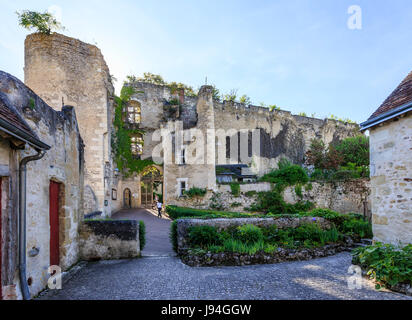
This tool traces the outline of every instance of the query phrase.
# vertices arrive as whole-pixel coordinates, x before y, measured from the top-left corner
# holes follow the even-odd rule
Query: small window
[[[231,153],[231,147],[230,143],[231,141],[230,142],[231,139],[228,135],[226,138],[226,158],[229,159],[230,159]]]
[[[180,163],[184,165],[185,163],[186,165],[186,158],[185,149],[184,147],[181,151],[181,161]]]
[[[131,151],[134,156],[138,156],[143,154],[143,143],[144,141],[142,135],[133,135],[131,138]]]
[[[180,184],[180,196],[183,196],[185,191],[186,191],[186,181],[181,181]]]
[[[135,101],[131,101],[128,107],[127,108],[127,122],[131,124],[137,124],[141,123],[141,108],[140,103],[139,103]]]

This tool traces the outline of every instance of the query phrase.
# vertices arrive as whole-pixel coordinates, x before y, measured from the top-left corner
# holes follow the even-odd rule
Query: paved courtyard
[[[377,299],[381,300],[394,299],[412,299],[402,295],[385,291],[376,291],[371,283],[365,280],[362,289],[350,290],[347,285],[347,271],[351,263],[350,253],[343,253],[330,257],[308,261],[239,267],[191,268],[182,263],[173,254],[168,238],[169,220],[159,218],[144,210],[121,211],[116,217],[144,220],[147,228],[147,247],[143,253],[144,257],[139,259],[114,261],[104,261],[88,263],[63,284],[63,290],[45,292],[39,299],[90,300],[109,300],[113,299],[126,300],[150,300],[163,299],[167,300],[206,299],[216,300],[239,299],[338,299]]]

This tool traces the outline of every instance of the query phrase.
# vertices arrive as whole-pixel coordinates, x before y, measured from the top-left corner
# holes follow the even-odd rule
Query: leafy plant
[[[303,186],[299,184],[295,186],[295,193],[299,198],[303,198],[302,187]]]
[[[29,30],[34,29],[38,32],[44,34],[50,35],[53,30],[64,30],[64,28],[55,18],[51,13],[47,12],[42,13],[34,11],[25,10],[15,13],[18,15],[19,25]]]
[[[270,173],[264,175],[260,180],[263,181],[284,186],[288,186],[298,184],[305,184],[310,180],[306,172],[301,166],[292,164],[286,160],[281,160],[278,165],[279,169],[271,171]]]
[[[238,183],[231,183],[230,186],[232,195],[236,196],[234,197],[239,197],[240,195],[240,184]]]
[[[245,196],[250,198],[255,196],[257,193],[257,191],[251,190],[253,191],[249,191],[245,193]]]
[[[130,128],[125,125],[124,120],[123,111],[134,94],[138,93],[133,87],[125,83],[121,91],[120,97],[115,97],[115,114],[114,125],[115,129],[114,134],[112,137],[112,149],[115,161],[120,172],[126,177],[130,176],[134,173],[139,173],[155,163],[151,159],[143,160],[135,156],[132,152],[132,136],[137,135],[144,135],[144,130],[137,128]],[[142,148],[143,146],[143,140],[142,142]]]
[[[206,195],[207,191],[207,190],[202,188],[192,187],[191,189],[184,191],[184,195],[188,196],[190,198],[198,197],[202,197]]]
[[[197,247],[201,247],[205,248],[211,245],[217,245],[221,244],[221,239],[218,232],[216,228],[212,226],[194,226],[189,229],[188,236],[189,242],[192,246]]]
[[[410,244],[403,247],[396,247],[390,244],[375,243],[375,245],[357,248],[353,252],[353,259],[352,263],[360,266],[368,271],[367,273],[371,279],[374,279],[377,283],[376,287],[379,289],[386,286],[394,286],[398,284],[403,283],[412,285],[412,245]]]
[[[252,244],[261,241],[263,241],[263,235],[262,230],[258,227],[254,225],[250,224],[246,224],[239,227],[237,229],[235,236],[236,239],[244,243],[248,244]]]
[[[336,146],[336,151],[342,154],[343,158],[343,165],[349,165],[350,162],[356,166],[369,166],[370,161],[369,150],[369,138],[363,135],[360,135],[355,137],[351,137],[343,140],[338,144]]]
[[[228,93],[223,96],[223,100],[229,101],[231,102],[235,102],[237,98],[237,89],[233,89]]]
[[[139,236],[140,250],[143,250],[146,244],[146,227],[144,222],[143,221],[139,221]]]
[[[246,105],[250,105],[252,102],[250,98],[251,97],[249,97],[246,95],[242,95],[239,100],[239,102]]]
[[[256,216],[248,213],[228,212],[213,210],[196,209],[192,208],[172,206],[172,205],[166,206],[166,211],[171,219],[175,220],[181,218],[193,217],[200,218],[204,217],[205,218],[235,218],[252,217]]]
[[[178,248],[177,231],[177,221],[172,221],[170,228],[170,231],[169,238],[172,244],[173,249],[177,254]]]

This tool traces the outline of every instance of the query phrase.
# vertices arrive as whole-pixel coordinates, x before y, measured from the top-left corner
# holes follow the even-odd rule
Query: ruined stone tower
[[[32,34],[27,37],[25,43],[25,83],[48,104],[56,110],[61,110],[62,105],[70,105],[75,107],[81,134],[85,145],[85,169],[84,214],[96,211],[102,211],[106,217],[111,214],[111,180],[113,163],[110,156],[111,152],[111,131],[113,115],[113,98],[114,89],[111,81],[109,69],[101,52],[97,47],[63,35],[54,33],[50,35]]]

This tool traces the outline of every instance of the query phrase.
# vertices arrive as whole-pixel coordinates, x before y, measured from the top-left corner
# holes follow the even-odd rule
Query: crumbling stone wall
[[[214,102],[215,118],[215,125],[216,129],[226,129],[231,128],[239,130],[244,129],[252,130],[257,129],[261,130],[260,139],[261,143],[260,148],[260,155],[255,155],[247,164],[251,166],[253,172],[260,176],[277,167],[278,161],[283,157],[287,158],[296,164],[304,164],[304,156],[310,145],[310,141],[315,138],[323,140],[327,145],[334,142],[353,136],[359,132],[359,126],[355,124],[344,123],[329,119],[324,120],[294,115],[287,111],[279,110],[270,111],[266,108],[254,106],[248,106],[238,103],[226,101],[222,103]]]
[[[26,216],[27,220],[27,276],[32,282],[30,289],[31,294],[35,295],[46,287],[49,276],[47,272],[50,262],[49,186],[51,179],[61,184],[61,190],[59,208],[60,267],[65,270],[78,261],[79,257],[78,238],[78,227],[83,211],[82,207],[84,179],[83,173],[84,163],[83,150],[84,146],[80,135],[75,113],[73,107],[67,106],[63,107],[61,111],[55,111],[20,81],[11,75],[0,71],[0,91],[6,95],[12,105],[24,119],[30,127],[44,143],[52,147],[41,160],[30,162],[27,166]],[[36,154],[32,147],[27,147],[23,150],[10,150],[8,162],[6,157],[1,157],[0,167],[9,169],[9,204],[10,208],[7,212],[7,226],[6,241],[10,244],[7,248],[7,260],[5,266],[6,286],[16,286],[16,296],[20,297],[20,291],[17,267],[17,245],[18,187],[18,164],[23,157]]]
[[[295,191],[295,187],[289,187],[284,190],[284,198],[287,203],[294,204],[300,200],[313,202],[317,208],[327,208],[342,213],[355,213],[364,214],[369,218],[371,214],[370,183],[369,179],[357,179],[355,180],[328,182],[315,182],[311,183],[312,189],[310,189],[306,186],[302,187],[302,198],[299,198]]]
[[[138,257],[140,257],[139,228],[138,221],[120,221],[85,221],[81,224],[80,231],[80,253],[81,259],[88,261],[99,260],[125,259]]]
[[[266,108],[245,105],[226,101],[222,103],[212,100],[207,86],[202,87],[198,97],[181,96],[178,92],[172,93],[169,87],[141,82],[131,84],[138,93],[134,95],[132,99],[140,103],[142,112],[142,122],[140,127],[146,131],[142,158],[151,158],[155,149],[160,144],[160,139],[156,141],[152,138],[152,133],[156,130],[162,128],[168,128],[173,131],[178,123],[184,129],[196,128],[203,129],[226,130],[230,129],[241,130],[260,130],[260,154],[254,154],[247,162],[251,167],[254,173],[260,176],[276,167],[280,158],[285,157],[298,164],[303,164],[304,156],[310,145],[311,138],[320,138],[327,144],[358,134],[358,125],[346,123],[328,119],[324,120],[293,115],[287,111],[280,110],[270,111]],[[188,183],[187,188],[196,187],[206,187],[216,192],[216,186],[212,181],[215,174],[214,165],[227,163],[220,163],[216,147],[214,156],[215,160],[210,166],[192,165],[166,164],[164,170],[166,199],[166,203],[175,203],[178,196],[178,179],[187,179]],[[181,101],[179,106],[171,106],[167,103],[173,99]]]
[[[400,242],[404,244],[412,243],[412,139],[412,113],[410,112],[398,120],[375,127],[370,131],[371,175],[372,219],[373,224],[374,240],[396,244]]]
[[[283,193],[283,198],[287,203],[294,204],[300,200],[312,202],[316,208],[325,208],[336,211],[343,214],[352,213],[364,214],[369,218],[371,214],[370,183],[368,179],[360,179],[356,180],[329,182],[311,182],[311,189],[306,186],[302,187],[302,199],[297,195],[294,187],[287,187]],[[234,196],[231,191],[230,185],[218,185],[217,192],[209,192],[203,197],[196,197],[192,198],[184,197],[179,197],[171,198],[168,203],[172,205],[202,209],[212,209],[213,204],[220,204],[222,210],[231,211],[244,211],[256,202],[257,192],[271,191],[271,183],[253,183],[251,184],[240,184],[240,196]]]
[[[111,151],[111,134],[113,119],[113,95],[114,91],[109,70],[101,52],[97,47],[57,33],[51,35],[33,34],[27,36],[25,43],[25,83],[48,104],[56,110],[61,110],[62,103],[74,106],[76,110],[81,134],[85,144],[85,200],[85,213],[101,210],[106,215],[110,215],[112,166]]]

